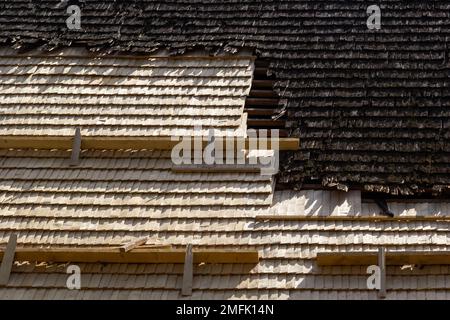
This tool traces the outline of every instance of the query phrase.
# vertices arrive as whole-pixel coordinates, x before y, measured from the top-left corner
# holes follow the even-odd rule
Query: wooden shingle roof
[[[370,191],[413,193],[428,189],[438,192],[450,186],[447,127],[448,87],[448,4],[441,1],[419,2],[382,1],[382,30],[369,32],[366,27],[366,4],[362,1],[240,1],[69,1],[82,7],[82,31],[68,31],[65,22],[67,14],[60,1],[5,0],[0,5],[0,135],[22,137],[63,136],[66,148],[75,128],[82,127],[82,136],[143,138],[190,134],[195,125],[233,130],[233,135],[243,135],[246,131],[244,105],[252,81],[253,57],[239,55],[228,57],[243,48],[253,49],[255,55],[269,60],[268,73],[274,76],[274,88],[279,96],[279,115],[286,113],[290,133],[301,138],[301,150],[285,156],[279,180],[291,187],[306,181],[320,181],[326,186],[356,185]],[[377,292],[367,288],[367,266],[321,266],[316,263],[318,253],[374,252],[382,246],[391,253],[412,251],[427,254],[449,252],[449,201],[388,202],[395,218],[382,217],[376,203],[362,201],[361,191],[293,190],[274,191],[275,177],[250,170],[187,172],[175,167],[169,150],[83,150],[74,166],[68,150],[0,149],[0,245],[16,237],[21,249],[77,249],[115,247],[149,236],[146,246],[156,244],[183,251],[189,244],[200,250],[248,250],[258,254],[259,263],[238,263],[194,264],[192,295],[186,299],[248,298],[269,299],[377,299]],[[0,298],[67,299],[157,299],[182,298],[183,268],[182,263],[80,263],[83,290],[68,290],[66,263],[15,260],[8,282],[0,288]],[[388,265],[387,299],[450,299],[449,266],[445,263],[405,269]],[[189,57],[193,48],[206,49],[212,57]]]

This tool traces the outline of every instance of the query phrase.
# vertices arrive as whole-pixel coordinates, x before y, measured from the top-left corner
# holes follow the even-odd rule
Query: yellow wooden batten
[[[95,137],[83,136],[81,142],[81,149],[102,150],[140,150],[144,149],[151,150],[172,150],[174,146],[178,144],[182,137],[177,140],[170,137]],[[67,136],[0,136],[0,149],[54,149],[67,150],[72,148],[73,142],[73,137]],[[284,151],[299,149],[299,138],[278,138],[279,150]],[[257,138],[258,142],[266,142],[267,148],[272,149],[271,138]],[[234,137],[230,138],[224,138],[224,145],[229,141],[236,147],[238,138]],[[251,144],[249,141],[256,138],[245,138],[245,148],[248,149]],[[203,146],[208,145],[207,137],[203,137]]]
[[[25,248],[16,248],[14,258],[15,261],[43,262],[55,262],[62,263],[66,262],[87,263],[169,263],[180,264],[184,263],[186,250],[182,249],[176,249],[166,248],[162,249],[142,248],[138,248],[125,252],[119,248],[75,248],[71,247],[51,248]],[[209,250],[193,249],[193,259],[194,263],[205,263],[256,264],[259,260],[259,256],[258,251],[246,250]],[[0,253],[0,260],[2,260],[5,251],[1,248]]]

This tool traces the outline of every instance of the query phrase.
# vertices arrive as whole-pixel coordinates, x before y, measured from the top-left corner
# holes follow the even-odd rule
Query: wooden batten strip
[[[385,253],[385,265],[392,265],[450,265],[450,251],[419,252],[415,251],[394,252],[390,251]],[[378,265],[379,256],[379,252],[319,252],[317,255],[317,266],[349,266],[356,265],[360,266],[367,265]]]
[[[162,249],[138,248],[127,252],[123,252],[118,248],[78,248],[69,247],[65,248],[52,248],[48,249],[34,248],[17,248],[14,260],[19,261],[42,262],[57,262],[64,263],[68,262],[81,263],[180,263],[184,263],[186,251],[181,249]],[[197,250],[193,249],[193,263],[252,263],[258,263],[259,259],[258,251],[244,250]],[[5,251],[0,251],[0,260],[5,256]]]
[[[84,136],[81,142],[81,149],[104,150],[121,150],[126,149],[139,150],[143,149],[152,150],[170,150],[181,141],[181,137],[177,140],[170,137],[92,137]],[[56,149],[67,150],[72,148],[73,137],[66,136],[0,136],[0,149]],[[283,151],[299,149],[299,138],[278,138],[279,150]],[[224,144],[233,142],[234,146],[238,145],[236,136],[228,138],[224,138]],[[257,138],[259,143],[266,142],[267,148],[272,149],[271,139]],[[250,147],[250,138],[245,139],[245,148]],[[208,137],[203,137],[203,147],[208,144]]]
[[[1,260],[0,271],[0,286],[5,286],[7,285],[9,280],[12,267],[14,261],[17,242],[17,235],[14,234],[10,236],[7,246],[4,252]]]
[[[75,166],[79,165],[80,160],[81,144],[82,142],[81,137],[81,133],[80,128],[77,128],[73,139],[72,148],[70,165]]]
[[[184,267],[183,275],[182,290],[181,294],[184,296],[189,296],[192,294],[193,278],[193,257],[192,244],[188,244],[186,248]]]
[[[378,293],[378,297],[382,299],[386,298],[386,250],[384,247],[380,247],[378,251],[378,265],[380,269],[380,288]]]
[[[0,149],[57,149],[66,150],[71,149],[72,145],[72,140],[73,138],[69,136],[65,137],[35,136],[0,136]]]

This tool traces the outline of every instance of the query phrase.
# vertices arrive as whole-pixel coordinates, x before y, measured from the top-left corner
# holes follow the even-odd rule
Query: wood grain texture
[[[167,136],[145,137],[139,136],[115,137],[101,136],[103,137],[83,136],[81,143],[81,149],[102,150],[124,150],[128,149],[137,150],[172,150],[181,140],[184,137],[176,135],[172,137]],[[0,149],[20,149],[24,148],[39,149],[55,149],[66,150],[72,148],[72,138],[63,136],[38,136],[32,135],[10,136],[12,135],[4,136],[0,135]],[[272,142],[276,142],[280,151],[298,150],[300,143],[299,138],[279,138],[275,141],[269,138],[247,138],[241,137],[226,137],[220,138],[222,142],[223,147],[232,146],[236,149],[238,145],[238,141],[242,141],[243,146],[247,148],[262,146],[268,149],[276,147]],[[202,137],[204,147],[208,144],[207,134]],[[192,138],[192,145],[194,145],[194,138]]]
[[[72,143],[71,160],[70,164],[73,166],[79,165],[80,159],[81,145],[82,141],[80,128],[77,128],[75,131],[75,135],[74,135]]]
[[[0,275],[0,286],[6,286],[8,283],[10,276],[13,263],[15,258],[15,254],[17,242],[17,235],[13,234],[9,237],[9,239],[5,250],[1,256]]]
[[[38,248],[25,248],[21,247],[15,248],[15,256],[14,253],[14,246],[10,245],[13,249],[4,251],[0,251],[0,259],[7,258],[9,262],[16,261],[47,262],[104,263],[184,263],[185,255],[186,251],[181,249],[164,249],[142,248],[136,248],[127,252],[122,252],[119,247],[77,248],[70,247],[48,248],[44,249]],[[257,251],[247,250],[211,250],[193,249],[192,254],[194,263],[243,263],[256,264],[259,260],[259,256]],[[11,256],[11,250],[14,255]]]
[[[210,127],[224,133],[228,131],[242,136],[246,133],[243,125],[245,118],[243,110],[246,96],[250,90],[253,68],[253,58],[242,56],[236,56],[231,59],[194,57],[181,59],[162,57],[153,57],[141,58],[131,55],[127,57],[111,57],[100,55],[91,58],[82,50],[68,50],[71,54],[38,55],[34,54],[12,56],[9,50],[2,48],[0,52],[0,112],[3,118],[0,135],[21,135],[64,136],[73,135],[74,128],[81,128],[84,136],[161,136],[186,135],[197,126],[203,126],[206,133]]]

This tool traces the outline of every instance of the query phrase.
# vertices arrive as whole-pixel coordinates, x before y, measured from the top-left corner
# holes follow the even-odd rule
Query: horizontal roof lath
[[[186,251],[182,249],[160,249],[138,248],[125,252],[119,248],[106,247],[92,248],[75,248],[71,247],[63,248],[49,248],[45,249],[37,248],[22,248],[16,248],[14,261],[19,261],[42,262],[50,262],[99,263],[166,263],[183,264],[185,260]],[[206,250],[193,248],[193,259],[194,263],[227,263],[231,264],[236,263],[258,263],[259,259],[258,251],[252,250],[216,250],[210,249]],[[0,258],[2,261],[5,254],[5,250],[0,250]]]
[[[81,149],[104,150],[117,150],[128,149],[139,150],[143,149],[154,150],[172,150],[174,146],[178,144],[182,137],[95,137],[83,136],[81,143]],[[0,149],[54,149],[67,150],[72,148],[73,137],[67,136],[0,136]],[[279,150],[283,151],[290,150],[299,150],[299,138],[278,138]],[[251,145],[250,140],[257,139],[259,145],[267,145],[267,148],[271,149],[271,138],[245,138],[245,147],[247,148]],[[229,140],[231,145],[237,146],[236,140],[240,137],[228,137],[223,139],[225,145]],[[203,145],[206,146],[208,142],[207,137],[203,137]]]

